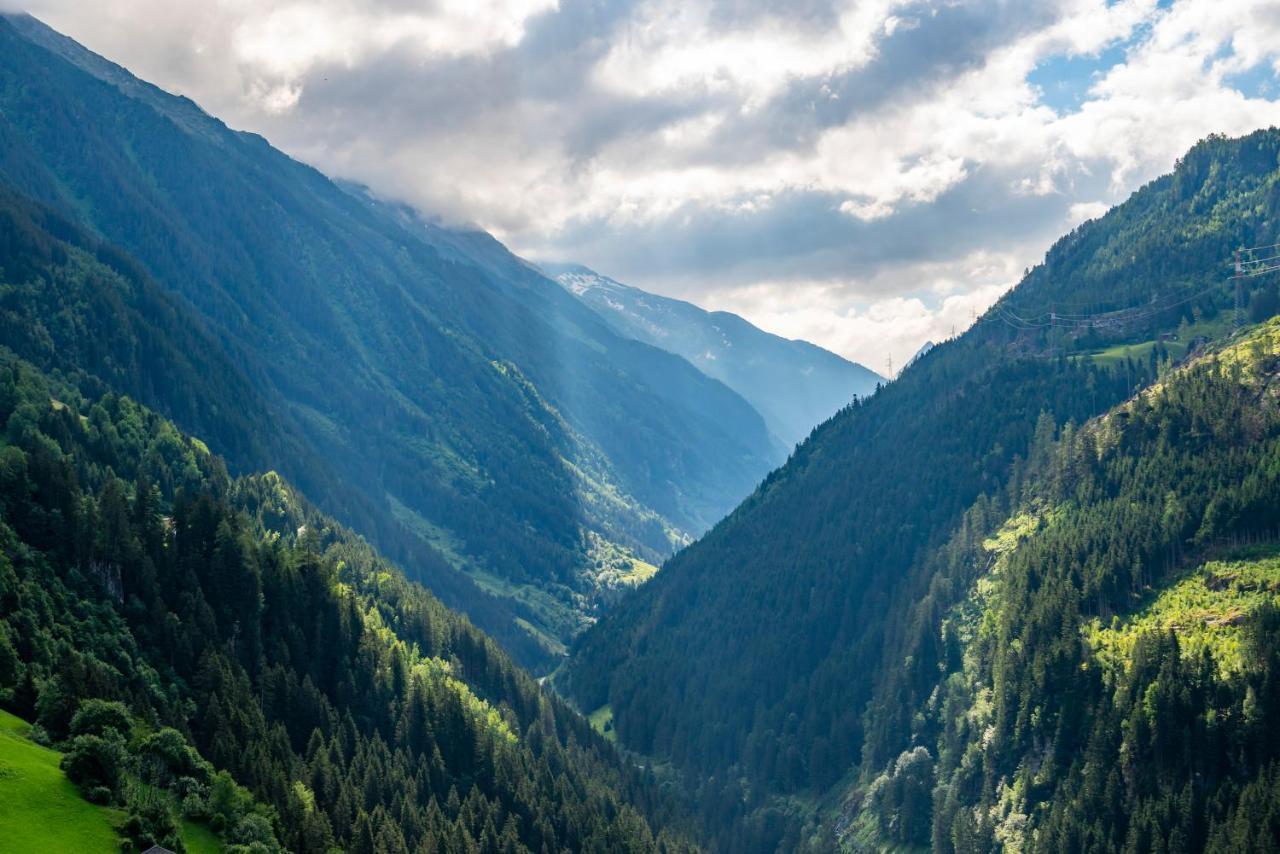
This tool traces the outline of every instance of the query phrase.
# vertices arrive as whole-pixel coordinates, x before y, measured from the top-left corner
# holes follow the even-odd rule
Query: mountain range
[[[583,268],[540,270],[480,231],[450,228],[357,186],[333,181],[23,16],[0,17],[0,839],[17,850],[107,850],[437,852],[1272,851],[1280,845],[1280,292],[1264,251],[1280,241],[1280,129],[1205,140],[1121,205],[1071,231],[966,333],[923,350],[892,382],[734,319],[626,287]]]
[[[127,390],[222,451],[236,472],[273,467],[499,638],[526,664],[546,667],[588,621],[612,587],[630,582],[715,522],[784,456],[759,414],[741,397],[672,354],[619,334],[591,310],[484,233],[444,229],[352,186],[337,184],[252,135],[233,131],[192,104],[143,82],[27,16],[0,20],[0,181],[40,209],[34,218],[60,223],[55,233],[116,258],[137,292],[191,333],[165,383],[136,373]],[[41,354],[48,369],[70,353],[75,327],[53,328]]]
[[[558,282],[597,311],[619,333],[682,356],[702,372],[730,387],[760,412],[776,441],[788,450],[809,435],[813,428],[859,397],[870,394],[883,379],[873,371],[805,341],[787,339],[764,332],[737,315],[723,311],[709,312],[688,302],[660,296],[618,282],[580,265],[542,265]]]

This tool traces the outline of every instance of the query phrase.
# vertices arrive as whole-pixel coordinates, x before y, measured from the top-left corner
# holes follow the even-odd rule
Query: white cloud
[[[704,299],[710,308],[737,312],[765,330],[787,337],[822,342],[830,349],[885,374],[890,361],[899,370],[925,341],[942,342],[962,332],[1020,278],[1023,260],[1012,254],[996,254],[979,251],[954,261],[915,264],[891,274],[859,280],[765,282],[710,292]],[[916,283],[916,292],[904,296],[885,293],[897,276],[906,276]]]
[[[522,251],[588,263],[620,279],[742,313],[770,329],[806,337],[876,365],[907,358],[924,337],[939,338],[1017,277],[1059,233],[1106,210],[1210,132],[1238,133],[1280,122],[1280,102],[1236,89],[1235,75],[1280,66],[1280,10],[1269,0],[1177,0],[1167,9],[1150,0],[1054,0],[1023,4],[992,0],[798,0],[783,7],[763,0],[435,0],[421,4],[397,0],[127,0],[90,4],[72,0],[30,0],[33,12],[93,48],[320,167],[446,217],[479,223]],[[1034,75],[1067,59],[1076,65],[1067,102],[1052,101]]]
[[[423,59],[481,54],[520,43],[530,17],[556,9],[559,0],[441,0],[420,4],[383,0],[222,0],[179,2],[164,0],[114,0],[89,6],[72,0],[31,0],[26,7],[53,25],[128,64],[138,61],[137,70],[163,84],[183,89],[196,98],[251,116],[255,108],[272,115],[286,112],[298,103],[307,75],[318,68],[351,69],[396,49]]]
[[[224,0],[224,6],[238,12],[231,36],[232,55],[238,62],[260,73],[296,79],[318,64],[334,64],[351,67],[370,57],[401,45],[422,56],[459,56],[516,44],[523,38],[525,22],[533,15],[555,9],[558,0],[443,0],[407,9],[396,4],[384,9],[377,4],[356,3],[345,0],[298,0],[262,3],[243,0]]]
[[[1073,227],[1089,220],[1100,218],[1112,207],[1105,202],[1096,201],[1094,202],[1079,202],[1071,204],[1068,210],[1067,227]]]
[[[712,3],[695,0],[650,0],[638,4],[630,22],[595,71],[597,80],[605,89],[642,97],[691,86],[717,91],[730,90],[739,96],[740,110],[758,109],[792,79],[826,74],[863,65],[874,56],[878,37],[891,35],[903,22],[889,13],[907,0],[873,0],[849,5],[837,11],[835,24],[818,30],[797,26],[797,21],[785,14],[768,13],[756,19],[749,28],[728,29],[712,19]]]

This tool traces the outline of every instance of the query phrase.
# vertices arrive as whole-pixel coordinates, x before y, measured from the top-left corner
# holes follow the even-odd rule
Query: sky
[[[1238,134],[1280,122],[1280,3],[1255,0],[789,0],[110,0],[25,0],[25,10],[146,79],[190,98],[232,126],[260,133],[297,158],[449,223],[481,226],[530,259],[581,263],[628,284],[742,315],[771,332],[812,341],[881,371],[901,366],[923,342],[961,331],[1042,256],[1053,240],[1164,172],[1197,140],[1211,133]]]

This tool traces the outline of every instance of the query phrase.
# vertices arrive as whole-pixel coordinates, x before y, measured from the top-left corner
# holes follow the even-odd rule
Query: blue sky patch
[[[1087,97],[1089,90],[1096,78],[1112,67],[1124,61],[1130,42],[1116,44],[1095,55],[1058,55],[1050,57],[1039,64],[1027,77],[1027,81],[1041,90],[1041,103],[1060,113],[1072,112],[1080,107]]]
[[[1275,98],[1280,92],[1280,78],[1272,65],[1268,62],[1264,61],[1240,73],[1225,76],[1223,80],[1224,84],[1238,91],[1247,98]]]

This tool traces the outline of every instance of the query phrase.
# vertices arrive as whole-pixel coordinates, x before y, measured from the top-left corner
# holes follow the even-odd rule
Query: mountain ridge
[[[1270,244],[1280,219],[1275,187],[1280,185],[1280,133],[1274,129],[1231,140],[1211,136],[1186,154],[1172,174],[1154,180],[1104,217],[1074,229],[967,333],[938,346],[870,398],[855,403],[824,424],[727,519],[668,563],[662,574],[582,637],[557,681],[587,712],[608,704],[619,743],[684,769],[691,785],[712,791],[709,819],[726,851],[799,847],[823,819],[799,806],[828,794],[847,775],[868,784],[911,745],[913,698],[898,695],[903,680],[921,680],[949,642],[937,607],[914,620],[906,615],[946,577],[935,574],[950,538],[981,502],[1019,493],[1029,462],[1050,436],[1105,412],[1156,378],[1197,340],[1229,335],[1236,295],[1222,268],[1236,246]],[[1055,304],[1082,302],[1099,323],[1050,324]],[[1245,303],[1274,301],[1274,282],[1243,282]]]
[[[542,264],[543,269],[602,316],[621,333],[682,356],[702,372],[727,384],[757,409],[783,449],[792,447],[853,398],[871,393],[884,378],[861,365],[804,340],[787,338],[763,331],[740,316],[727,311],[709,311],[688,302],[647,292],[604,276],[584,266],[572,264]]]
[[[252,135],[233,131],[186,99],[176,99],[27,17],[0,17],[2,97],[0,179],[129,254],[198,321],[265,399],[270,423],[288,440],[280,454],[241,455],[245,443],[227,435],[210,436],[240,471],[278,466],[311,497],[360,529],[415,573],[421,554],[448,568],[449,579],[429,579],[447,599],[505,638],[516,625],[536,643],[513,645],[526,663],[549,666],[572,636],[593,618],[598,539],[655,564],[721,516],[781,458],[758,414],[740,397],[665,351],[619,336],[591,311],[484,235],[451,233],[405,216],[402,208],[353,193]],[[168,388],[146,402],[165,410]]]

